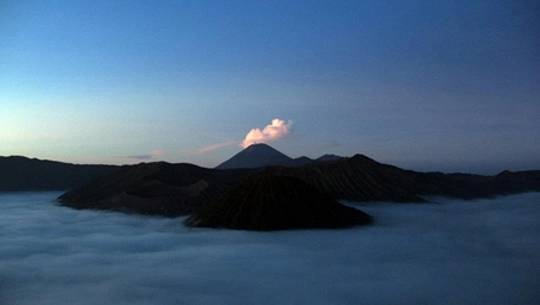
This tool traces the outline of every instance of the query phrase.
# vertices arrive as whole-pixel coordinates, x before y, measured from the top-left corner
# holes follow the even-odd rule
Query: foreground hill
[[[123,167],[115,172],[90,182],[79,188],[66,192],[58,198],[59,202],[64,205],[79,209],[93,209],[121,211],[155,215],[176,216],[188,214],[209,202],[216,199],[233,186],[236,182],[250,174],[250,170],[223,171],[205,168],[190,164],[172,164],[164,162],[155,162]]]
[[[110,173],[119,168],[118,166],[102,165],[79,165],[52,161],[35,159],[19,156],[12,156],[8,157],[0,157],[0,191],[40,191],[67,190],[78,187],[89,181],[104,175]]]
[[[277,166],[249,169],[237,169],[221,170],[204,168],[189,164],[171,164],[162,162],[125,166],[116,171],[63,194],[57,199],[61,204],[80,209],[89,208],[171,216],[190,214],[222,196],[238,182],[250,176],[264,175],[296,178],[314,187],[319,192],[332,198],[363,202],[368,201],[423,202],[423,196],[443,196],[468,199],[510,194],[531,191],[540,191],[540,171],[504,172],[495,176],[488,176],[461,174],[421,173],[401,169],[394,166],[379,163],[363,155],[357,155],[353,157],[330,162],[314,163],[294,168]]]
[[[313,186],[325,194],[330,195],[336,198],[354,201],[384,201],[407,202],[420,202],[425,201],[416,193],[415,179],[416,173],[388,165],[379,163],[363,155],[356,155],[350,158],[343,158],[336,161],[311,163],[298,168],[282,167],[267,167],[261,170],[261,174],[294,177],[299,179]]]
[[[337,199],[360,201],[375,201],[418,202],[424,200],[415,194],[414,172],[405,171],[395,167],[381,164],[359,155],[354,157],[331,162],[311,163],[301,167],[272,167],[248,169],[237,169],[221,170],[204,168],[189,164],[171,164],[163,162],[126,166],[117,171],[64,194],[58,198],[59,203],[76,208],[88,208],[127,211],[148,214],[156,214],[172,216],[189,214],[221,196],[238,182],[247,177],[261,175],[287,177],[293,177],[303,181],[327,196]]]
[[[239,183],[217,200],[205,206],[200,210],[196,212],[185,221],[185,225],[199,227],[211,227],[262,231],[306,228],[334,228],[368,224],[372,221],[371,217],[363,212],[353,208],[345,206],[339,203],[332,197],[321,193],[312,186],[296,178],[260,175],[250,177]]]

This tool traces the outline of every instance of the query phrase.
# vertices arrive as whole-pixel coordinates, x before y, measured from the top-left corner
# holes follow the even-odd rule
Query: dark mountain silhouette
[[[263,143],[251,145],[224,162],[218,165],[215,169],[256,168],[270,166],[300,167],[313,162],[326,162],[339,160],[344,158],[335,155],[327,154],[320,157],[314,160],[304,156],[299,157],[294,159],[282,153],[268,145]]]
[[[58,201],[64,205],[79,209],[93,209],[121,211],[153,215],[176,216],[189,214],[209,202],[216,199],[233,186],[236,182],[252,173],[250,170],[215,170],[184,163],[180,164],[172,164],[164,162],[146,163],[130,166],[124,166],[120,169],[104,177],[90,182],[79,188],[67,192],[59,197]]]
[[[313,162],[315,161],[305,156],[303,156],[298,158],[297,158],[289,160],[289,161],[282,164],[268,164],[271,165],[280,165],[290,167],[297,167],[302,166]]]
[[[11,156],[9,157],[0,157],[0,191],[38,191],[67,190],[78,187],[87,182],[100,176],[110,173],[120,167],[117,166],[105,165],[79,165],[59,162],[46,160],[32,159],[20,156]]]
[[[298,168],[282,167],[267,167],[261,170],[261,174],[294,177],[299,179],[315,187],[323,193],[341,199],[356,201],[384,201],[407,202],[420,202],[425,201],[417,195],[414,181],[415,173],[392,166],[379,163],[363,155],[355,155],[354,157],[341,159],[337,161],[321,162],[314,162]]]
[[[218,165],[215,169],[252,168],[256,168],[271,165],[282,165],[292,161],[293,159],[266,144],[260,143],[262,144],[253,144],[246,148],[226,161]]]
[[[503,195],[515,194],[519,193],[535,191],[540,191],[540,170],[533,170],[529,171],[519,171],[515,172],[505,171],[493,176],[466,174],[461,173],[445,174],[439,172],[431,173],[416,173],[415,178],[415,187],[418,194],[437,196],[453,197],[463,199],[486,198]]]
[[[370,216],[354,208],[348,207],[339,203],[332,197],[321,193],[312,186],[296,178],[260,175],[248,178],[235,186],[229,191],[217,200],[207,205],[200,210],[196,212],[185,221],[185,225],[200,227],[212,227],[262,231],[307,228],[333,228],[367,224],[371,222]]]
[[[315,160],[315,161],[320,162],[339,161],[338,160],[344,159],[344,157],[339,156],[332,154],[326,154],[316,159]]]
[[[352,157],[323,162],[312,162],[298,167],[276,166],[225,170],[204,168],[189,164],[171,164],[162,162],[125,166],[114,172],[92,181],[59,197],[58,201],[63,205],[79,208],[103,209],[172,216],[184,215],[197,211],[223,195],[237,183],[250,176],[267,176],[292,177],[301,180],[316,189],[321,193],[332,198],[364,202],[369,201],[424,202],[423,196],[442,196],[467,199],[496,196],[531,191],[540,191],[540,171],[504,172],[494,176],[461,174],[425,173],[416,172],[381,163],[362,155],[356,155]],[[258,156],[258,148],[269,153],[262,156],[281,156],[275,150],[265,145],[255,147]]]
[[[366,157],[357,156],[334,162],[311,163],[301,167],[268,167],[249,169],[235,169],[221,170],[204,168],[188,164],[150,163],[124,167],[118,171],[89,183],[80,188],[67,192],[58,198],[59,203],[76,208],[87,208],[130,211],[146,214],[156,214],[174,216],[189,214],[221,196],[239,181],[249,176],[266,175],[299,178],[326,195],[336,199],[363,201],[389,200],[400,202],[419,202],[424,200],[415,194],[411,174],[397,168],[380,164]]]

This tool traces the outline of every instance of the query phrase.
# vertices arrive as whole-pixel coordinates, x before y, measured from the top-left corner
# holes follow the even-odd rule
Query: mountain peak
[[[307,228],[335,228],[369,224],[372,220],[370,216],[359,210],[342,205],[331,196],[323,194],[316,188],[297,178],[282,176],[263,176],[251,176],[239,183],[218,199],[202,208],[185,221],[185,225],[197,227],[220,227],[244,230],[264,231]]]
[[[315,160],[315,161],[320,162],[336,161],[339,160],[344,159],[344,157],[333,154],[326,154],[316,159]]]
[[[251,168],[254,168],[275,165],[282,165],[292,160],[293,159],[268,145],[263,143],[256,144],[253,144],[244,149],[226,161],[218,165],[215,169]]]
[[[263,149],[266,150],[278,151],[269,145],[265,143],[255,143],[245,148],[244,150],[248,151],[261,150]]]

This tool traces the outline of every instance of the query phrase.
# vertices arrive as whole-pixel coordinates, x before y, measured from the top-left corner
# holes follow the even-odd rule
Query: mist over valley
[[[76,210],[53,204],[58,192],[34,193],[0,193],[0,247],[3,256],[0,262],[0,303],[5,305],[52,304],[202,304],[356,304],[361,301],[370,304],[539,304],[540,254],[540,194],[533,193],[470,201],[432,198],[433,204],[389,204],[367,205],[349,204],[369,213],[376,220],[371,226],[334,230],[298,230],[267,233],[184,227],[181,218],[168,218],[132,215],[102,211]]]

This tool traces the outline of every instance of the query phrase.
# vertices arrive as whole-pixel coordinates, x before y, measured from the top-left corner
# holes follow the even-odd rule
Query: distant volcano
[[[297,201],[302,203],[303,198],[311,198],[309,194],[324,194],[336,199],[365,202],[370,201],[425,202],[422,196],[442,196],[467,199],[488,197],[532,191],[540,191],[540,171],[504,172],[495,176],[487,176],[464,174],[423,173],[406,170],[390,165],[380,163],[366,156],[358,154],[352,157],[344,158],[331,155],[327,155],[315,160],[304,157],[292,159],[265,144],[256,144],[247,148],[219,166],[218,168],[236,168],[227,170],[203,168],[190,164],[171,164],[163,162],[146,163],[130,166],[123,166],[109,173],[61,195],[57,200],[63,205],[81,209],[96,209],[135,212],[144,214],[174,216],[185,215],[198,211],[222,196],[238,183],[250,176],[270,176],[291,177],[301,180],[317,190],[317,192],[308,192]],[[30,170],[45,161],[41,161],[29,167],[17,164],[16,160],[9,159],[8,169],[0,179],[0,190],[17,171],[27,174],[14,186],[27,184],[34,179],[41,181],[49,180],[56,175],[63,178],[62,171],[50,169],[37,172]],[[279,192],[268,190],[270,194],[275,193],[280,196]],[[17,190],[12,186],[3,190]],[[279,183],[270,181],[271,186]],[[0,174],[3,168],[0,161]]]
[[[268,145],[263,143],[259,144],[254,144],[246,148],[229,159],[217,166],[216,169],[226,169],[249,168],[257,168],[269,166],[299,167],[314,162],[321,162],[336,161],[344,158],[343,157],[332,155],[324,155],[314,160],[304,156],[299,157],[294,159],[282,153]]]
[[[360,210],[345,206],[339,203],[331,197],[323,194],[313,187],[298,179],[290,177],[264,176],[256,176],[248,178],[234,187],[219,199],[209,204],[186,220],[185,224],[189,226],[226,228],[261,231],[308,228],[335,228],[362,225],[371,223],[371,217]]]
[[[226,161],[218,165],[215,169],[251,168],[256,168],[271,165],[283,165],[293,160],[293,159],[268,145],[260,143],[262,144],[254,144],[246,148]]]

